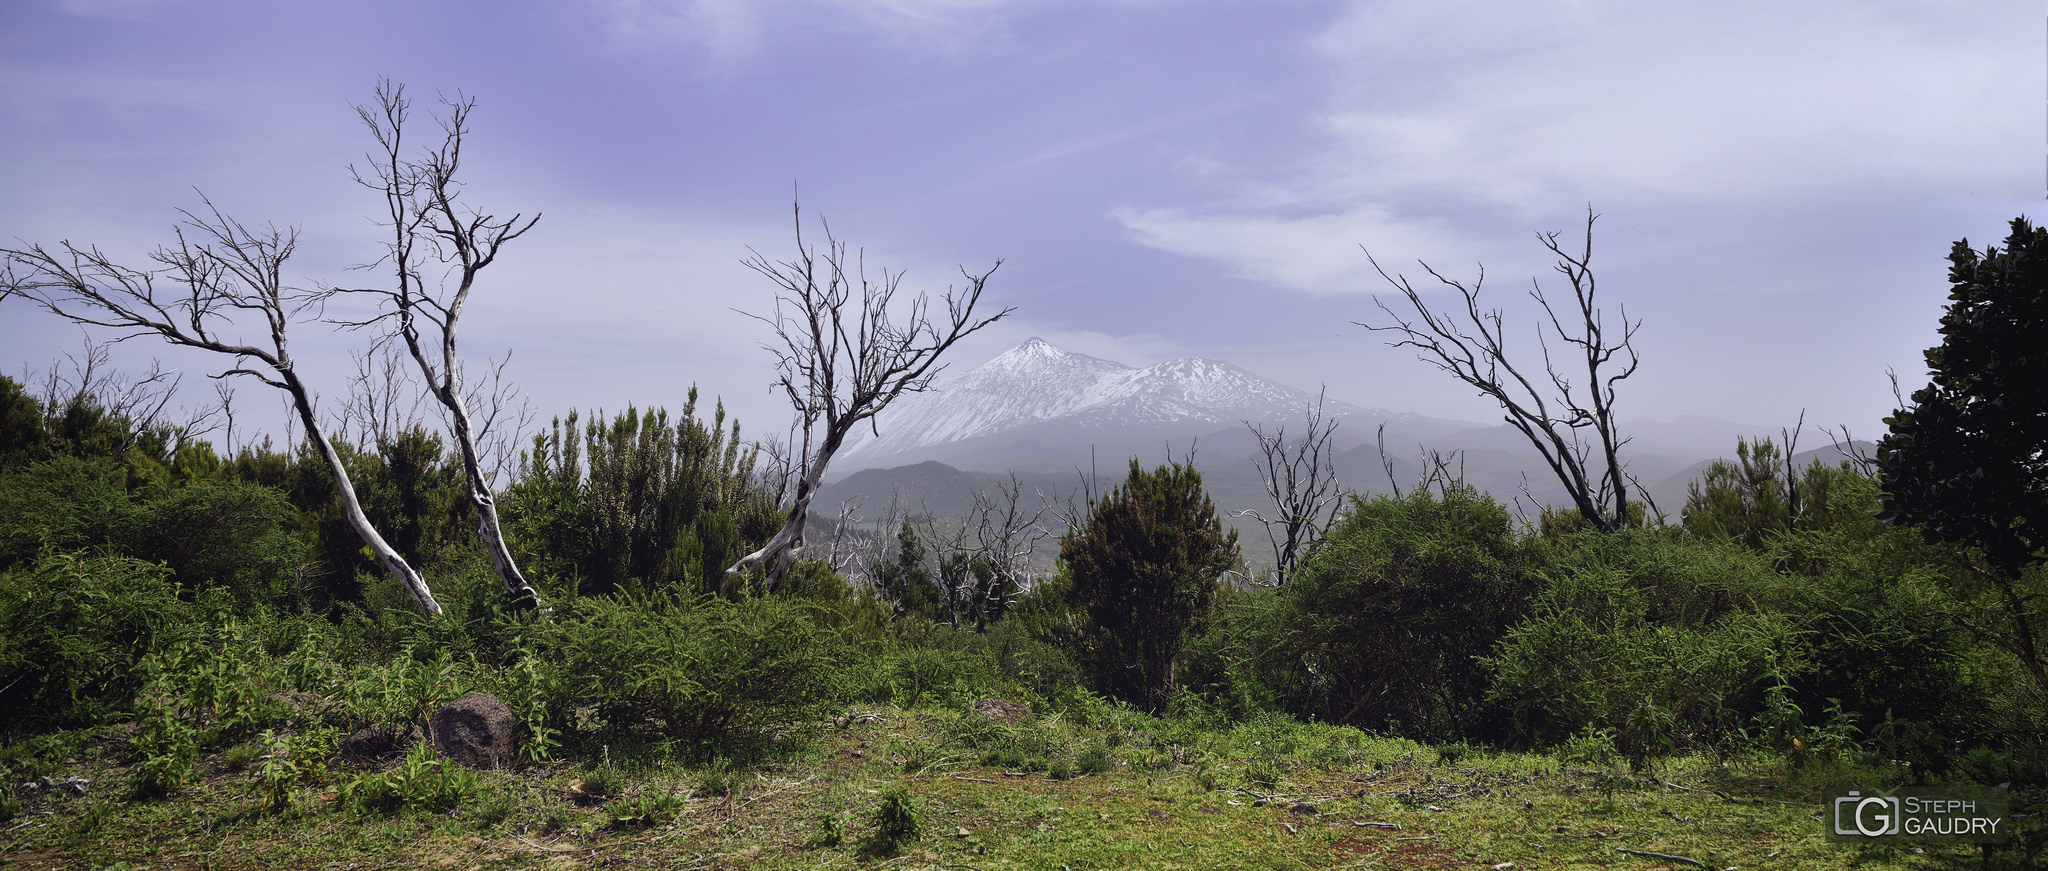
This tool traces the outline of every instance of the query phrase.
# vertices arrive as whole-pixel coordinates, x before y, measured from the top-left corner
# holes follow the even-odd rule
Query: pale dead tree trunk
[[[1250,459],[1277,511],[1270,519],[1254,508],[1232,512],[1233,517],[1250,517],[1264,526],[1276,559],[1275,585],[1286,583],[1307,553],[1329,528],[1342,506],[1343,489],[1336,476],[1330,439],[1340,422],[1324,418],[1324,395],[1319,392],[1317,403],[1306,411],[1306,431],[1300,440],[1289,443],[1284,424],[1268,434],[1262,425],[1244,422],[1257,441],[1260,451]]]
[[[1595,298],[1596,284],[1590,267],[1592,226],[1597,217],[1589,208],[1583,251],[1575,256],[1562,249],[1556,232],[1539,233],[1539,240],[1560,260],[1554,268],[1571,283],[1575,305],[1570,315],[1570,329],[1537,282],[1530,295],[1544,310],[1550,333],[1540,323],[1537,332],[1545,375],[1554,394],[1538,386],[1508,354],[1502,309],[1482,310],[1478,300],[1485,273],[1469,288],[1421,264],[1439,283],[1458,292],[1463,305],[1463,317],[1431,310],[1404,276],[1390,275],[1366,252],[1381,276],[1402,293],[1419,320],[1407,321],[1374,299],[1392,321],[1384,325],[1358,323],[1370,330],[1396,332],[1401,338],[1389,346],[1416,347],[1422,358],[1502,405],[1505,421],[1527,438],[1568,491],[1580,515],[1595,528],[1612,532],[1629,522],[1627,510],[1629,479],[1618,452],[1625,443],[1614,420],[1615,385],[1635,372],[1639,361],[1631,343],[1641,321],[1630,322],[1622,308],[1619,336],[1609,335]],[[1547,342],[1549,333],[1575,350],[1576,361],[1561,365],[1552,359]],[[1596,450],[1605,469],[1591,469],[1589,461]],[[1574,386],[1575,370],[1584,372],[1584,383]],[[1590,428],[1591,441],[1581,433]]]
[[[799,471],[785,524],[760,548],[729,567],[720,586],[721,595],[729,595],[731,582],[753,567],[767,567],[766,589],[773,591],[788,570],[793,554],[801,547],[808,510],[830,462],[854,427],[871,419],[903,394],[925,391],[942,368],[937,361],[954,343],[1010,313],[1008,307],[990,317],[976,319],[973,313],[988,280],[1002,261],[980,275],[961,269],[967,285],[956,294],[950,287],[943,297],[946,314],[936,322],[925,293],[911,301],[899,327],[889,310],[904,273],[882,270],[879,282],[868,279],[863,256],[849,257],[848,245],[833,238],[827,225],[824,247],[809,246],[803,238],[800,208],[794,208],[797,256],[793,260],[771,261],[756,252],[744,263],[775,283],[779,290],[770,316],[748,315],[771,326],[779,343],[766,346],[777,358],[778,385],[792,404],[803,447],[790,446]]]
[[[1006,482],[998,482],[994,494],[981,490],[974,490],[972,511],[979,555],[989,563],[993,576],[986,588],[977,586],[973,603],[977,631],[985,629],[989,615],[1002,616],[1021,589],[1024,574],[1038,543],[1052,536],[1041,522],[1052,507],[1042,497],[1036,509],[1026,510],[1021,483],[1013,471]]]
[[[532,229],[540,216],[499,218],[458,202],[462,185],[457,179],[473,99],[443,100],[449,114],[440,120],[442,141],[417,158],[406,156],[404,135],[409,106],[402,87],[386,81],[379,84],[374,105],[355,107],[379,145],[369,172],[353,171],[358,182],[382,193],[386,205],[385,226],[393,234],[379,263],[394,269],[396,283],[388,289],[330,289],[328,293],[364,293],[379,298],[383,311],[373,319],[344,323],[352,328],[388,324],[416,364],[428,390],[442,408],[466,477],[468,497],[477,514],[477,533],[509,597],[520,608],[538,607],[539,595],[521,573],[503,538],[492,485],[479,446],[490,434],[477,426],[469,409],[457,343],[459,320],[480,273],[495,261],[502,247]],[[425,272],[430,265],[439,265],[445,274],[433,280]]]
[[[224,216],[208,201],[209,219],[186,212],[176,247],[160,247],[151,256],[162,268],[138,271],[115,263],[97,248],[80,249],[65,241],[54,252],[36,244],[24,249],[0,249],[7,262],[0,288],[31,300],[51,313],[79,324],[123,331],[119,340],[152,333],[173,344],[234,356],[235,366],[213,377],[245,374],[288,394],[297,419],[331,471],[349,523],[382,566],[400,582],[429,615],[442,613],[424,578],[376,531],[365,515],[341,459],[323,433],[308,386],[303,383],[288,349],[287,325],[304,306],[285,286],[281,271],[296,245],[296,233],[268,226],[259,234]],[[262,316],[269,344],[257,345],[221,337],[220,330],[234,328],[233,315],[250,311]],[[167,278],[181,289],[173,292],[159,291],[158,280]]]

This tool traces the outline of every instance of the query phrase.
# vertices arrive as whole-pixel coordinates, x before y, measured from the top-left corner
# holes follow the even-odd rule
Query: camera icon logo
[[[1862,796],[1856,791],[1850,791],[1847,796],[1834,799],[1834,811],[1833,832],[1838,835],[1856,835],[1875,837],[1900,834],[1901,828],[1900,800],[1896,797],[1874,796]]]

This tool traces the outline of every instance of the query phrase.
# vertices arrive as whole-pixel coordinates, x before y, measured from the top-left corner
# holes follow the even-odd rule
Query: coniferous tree
[[[1072,600],[1085,615],[1100,688],[1156,714],[1164,712],[1177,687],[1175,672],[1184,632],[1208,611],[1219,577],[1239,561],[1236,531],[1225,533],[1196,469],[1174,462],[1147,473],[1134,458],[1126,481],[1093,507],[1088,523],[1061,540],[1061,558],[1070,574]]]
[[[2037,641],[2036,597],[2018,587],[2022,569],[2042,562],[2048,541],[2048,359],[2048,248],[2048,231],[2017,217],[2003,249],[1990,245],[1980,254],[1961,239],[1950,252],[1951,301],[1941,321],[1942,344],[1925,352],[1931,383],[1913,394],[1910,405],[1886,419],[1890,431],[1878,446],[1884,519],[1918,526],[1931,537],[1982,555],[1986,577],[2001,602],[2003,627],[1973,627],[2018,657],[2045,692],[2048,680]]]

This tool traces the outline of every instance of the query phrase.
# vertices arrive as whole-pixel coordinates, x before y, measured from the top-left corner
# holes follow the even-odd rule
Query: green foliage
[[[159,647],[189,631],[190,611],[162,568],[124,557],[47,554],[31,565],[0,573],[0,735],[16,736],[29,732],[93,724],[127,709],[147,679],[136,666]]]
[[[840,846],[845,838],[847,821],[844,812],[823,814],[820,818],[820,834],[817,842],[820,847],[833,848]]]
[[[607,827],[618,829],[647,828],[663,824],[674,818],[684,805],[684,800],[673,792],[667,791],[656,792],[649,790],[630,798],[622,798],[606,804]]]
[[[864,852],[881,855],[893,854],[905,844],[921,838],[924,826],[924,809],[922,803],[912,796],[900,785],[892,785],[883,790],[880,804],[873,813],[872,820],[875,830],[863,847]]]
[[[947,742],[976,752],[979,764],[1009,770],[1043,770],[1058,751],[1056,736],[1041,722],[1004,724],[969,710],[948,726],[941,733]]]
[[[576,579],[585,592],[631,589],[649,592],[677,583],[690,593],[713,590],[725,566],[764,541],[782,522],[769,497],[752,485],[756,453],[740,440],[737,421],[727,428],[722,403],[708,425],[695,417],[697,393],[693,387],[682,413],[672,425],[665,410],[627,411],[606,424],[600,419],[589,422],[578,439],[576,412],[536,437],[524,459],[524,475],[510,489],[503,509],[508,535],[521,562],[543,575]]]
[[[42,550],[74,551],[95,546],[116,548],[122,554],[167,565],[177,583],[194,592],[221,586],[246,605],[288,606],[296,593],[292,583],[309,554],[303,540],[292,531],[297,519],[290,504],[275,490],[250,483],[228,480],[157,484],[131,494],[123,485],[121,467],[112,459],[59,456],[0,478],[0,569],[31,564]]]
[[[1093,507],[1086,525],[1062,538],[1060,555],[1071,585],[1065,592],[1085,619],[1085,640],[1091,651],[1097,686],[1107,693],[1158,714],[1165,711],[1178,686],[1175,673],[1184,634],[1208,611],[1219,577],[1239,561],[1235,531],[1225,535],[1213,505],[1203,489],[1200,474],[1188,465],[1168,464],[1148,473],[1133,459],[1127,479]]]
[[[388,664],[358,666],[342,685],[342,697],[351,712],[362,722],[401,725],[423,725],[439,708],[472,690],[469,671],[458,664],[450,650],[443,648],[428,651],[406,646]]]
[[[697,773],[695,788],[701,794],[718,797],[726,797],[732,795],[741,782],[741,776],[731,760],[724,756],[716,756]]]
[[[600,722],[613,729],[646,730],[693,745],[758,742],[819,719],[845,696],[843,673],[851,655],[833,631],[817,625],[815,606],[777,597],[728,601],[705,597],[670,597],[631,600],[581,599],[557,613],[555,622],[536,631],[570,691],[570,705],[594,707]]]
[[[1512,714],[1512,726],[1521,738],[1541,745],[1596,732],[1610,735],[1624,757],[1638,760],[1717,742],[1759,704],[1766,674],[1805,641],[1801,626],[1774,597],[1781,585],[1766,560],[1748,549],[1688,540],[1665,531],[1627,531],[1611,535],[1583,535],[1551,553],[1540,570],[1545,580],[1527,620],[1514,627],[1484,664],[1495,673],[1490,696]]]
[[[1885,419],[1890,429],[1878,447],[1886,519],[1917,525],[1940,540],[1980,550],[1995,569],[2009,577],[2042,560],[2048,541],[2048,461],[2040,447],[2048,442],[2048,357],[2039,350],[2048,343],[2048,228],[2032,227],[2024,217],[2013,220],[2004,249],[1989,245],[1980,255],[1961,239],[1950,252],[1950,303],[1941,321],[1942,344],[1925,353],[1932,381],[1912,396],[1912,404]]]
[[[1829,529],[1844,519],[1832,509],[1839,503],[1832,495],[1862,478],[1845,461],[1832,468],[1815,459],[1803,472],[1794,475],[1778,445],[1767,437],[1753,442],[1738,438],[1736,464],[1717,459],[1699,481],[1690,484],[1688,499],[1682,511],[1683,526],[1692,534],[1707,539],[1736,542],[1759,549],[1773,536],[1796,530]]]
[[[1268,635],[1247,637],[1264,665],[1262,683],[1281,696],[1285,709],[1318,719],[1433,740],[1461,737],[1492,738],[1504,735],[1504,718],[1486,702],[1487,676],[1479,661],[1523,614],[1532,586],[1530,547],[1517,541],[1507,510],[1467,486],[1452,486],[1440,497],[1420,488],[1404,498],[1357,499],[1283,591],[1282,611],[1263,624]]]
[[[435,756],[424,741],[415,745],[399,765],[385,772],[366,773],[343,782],[337,791],[335,801],[338,806],[364,812],[393,814],[412,806],[432,812],[450,811],[477,794],[481,785],[476,774]]]
[[[115,532],[127,526],[134,510],[124,483],[124,471],[117,461],[107,458],[82,459],[69,456],[58,456],[0,477],[0,571],[34,564],[45,551],[74,551],[115,542]]]
[[[163,798],[183,788],[193,775],[198,749],[197,735],[194,729],[179,716],[174,704],[159,699],[146,706],[138,720],[138,727],[128,746],[131,759],[128,787],[129,798],[141,800]]]
[[[929,620],[941,619],[941,597],[939,589],[925,564],[927,553],[910,521],[906,519],[901,522],[897,537],[898,549],[895,561],[880,563],[875,570],[876,584],[882,598],[890,604],[896,617],[911,616]]]
[[[252,774],[259,799],[259,807],[266,812],[279,813],[296,809],[296,793],[307,785],[325,785],[328,773],[326,762],[336,751],[339,735],[332,727],[318,727],[297,735],[283,735],[267,729],[260,738],[264,752]]]

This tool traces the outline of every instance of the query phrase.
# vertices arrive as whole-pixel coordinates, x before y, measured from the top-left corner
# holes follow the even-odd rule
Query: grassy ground
[[[1767,760],[1675,759],[1644,775],[1595,759],[1435,748],[1338,729],[1279,722],[1212,731],[1120,713],[1086,725],[1056,717],[1013,728],[952,711],[888,709],[839,719],[782,760],[743,768],[674,765],[660,745],[598,753],[602,766],[560,763],[482,774],[477,790],[452,810],[367,811],[337,806],[337,786],[363,773],[341,769],[292,793],[293,808],[265,811],[249,763],[251,749],[203,755],[199,780],[167,800],[123,802],[125,736],[118,732],[84,742],[56,773],[90,779],[83,796],[47,789],[0,829],[0,865],[24,868],[883,868],[1016,869],[1399,868],[1840,868],[1939,867],[1974,854],[1967,848],[1858,850],[1822,840],[1821,789],[1880,776],[1837,768],[1788,769]],[[917,808],[920,833],[892,844],[876,836],[875,813],[893,787],[902,787]]]

